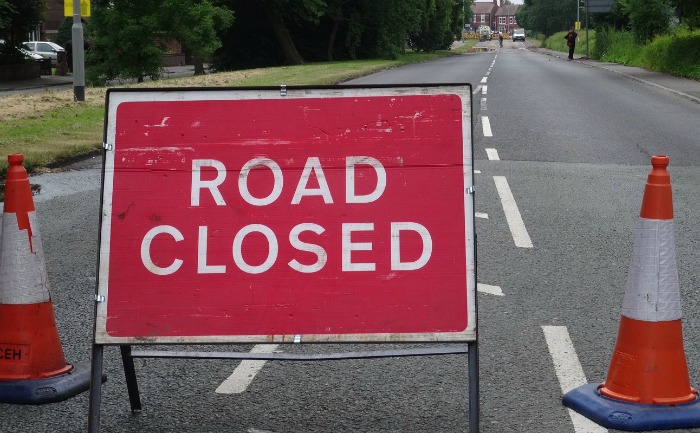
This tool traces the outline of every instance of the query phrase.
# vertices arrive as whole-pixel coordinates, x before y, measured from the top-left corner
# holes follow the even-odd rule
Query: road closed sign
[[[258,342],[393,342],[474,341],[476,332],[471,95],[470,85],[437,85],[433,86],[228,89],[152,89],[108,90],[95,342],[100,344]]]

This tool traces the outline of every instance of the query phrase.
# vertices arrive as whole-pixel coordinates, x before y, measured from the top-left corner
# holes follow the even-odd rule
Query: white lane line
[[[560,385],[563,394],[565,394],[573,389],[586,383],[586,378],[567,329],[565,326],[542,326],[544,334]],[[567,409],[576,433],[601,433],[609,431],[571,409]]]
[[[481,174],[481,171],[479,170],[474,170],[474,173],[477,174]]]
[[[517,205],[507,181],[504,176],[494,176],[494,180],[505,214],[507,222],[516,246],[526,248],[532,248],[533,244],[526,229]]]
[[[479,93],[481,89],[481,86],[480,85],[478,86],[473,90],[473,94],[475,95]]]
[[[500,160],[500,158],[498,154],[497,149],[493,148],[486,148],[485,150],[487,153],[488,159],[491,160]]]
[[[483,77],[481,81],[482,84],[486,84],[487,82],[488,77]]]
[[[482,95],[486,95],[487,93],[487,87],[485,84],[482,88]]]
[[[270,431],[265,430],[261,430],[253,428],[249,428],[247,433],[275,433]]]
[[[267,362],[262,360],[242,360],[233,372],[214,392],[221,394],[239,394],[244,392],[257,374]],[[255,345],[251,351],[252,353],[272,353],[277,349],[278,345],[274,344]]]
[[[484,111],[488,111],[487,108],[487,98],[483,97],[482,97],[480,101],[481,110]]]
[[[489,119],[487,116],[482,116],[482,123],[483,133],[485,137],[491,137],[493,136]]]
[[[476,218],[489,219],[488,214],[479,212],[475,212],[475,216]]]
[[[503,292],[499,286],[487,285],[488,284],[477,283],[477,291],[484,293],[493,295],[498,296],[504,296]]]

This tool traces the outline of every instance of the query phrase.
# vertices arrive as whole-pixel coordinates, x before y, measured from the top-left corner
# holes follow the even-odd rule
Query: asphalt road
[[[688,98],[582,62],[571,62],[525,49],[523,44],[506,41],[504,49],[445,58],[434,62],[391,70],[352,81],[359,84],[473,82],[474,141],[478,250],[480,376],[482,432],[595,433],[606,429],[588,425],[561,405],[562,392],[579,366],[586,382],[597,383],[605,379],[615,341],[640,205],[652,154],[669,154],[674,197],[676,248],[684,316],[685,347],[691,383],[700,384],[700,324],[698,295],[700,252],[700,104]],[[118,349],[109,347],[105,350],[105,371],[110,379],[103,386],[101,432],[126,432],[447,432],[468,431],[468,388],[466,356],[456,356],[327,362],[265,362],[136,360],[136,366],[144,407],[140,414],[131,415]],[[57,321],[68,361],[90,362],[99,208],[100,159],[95,157],[60,173],[41,175],[31,180],[43,186],[36,199]],[[88,407],[87,393],[67,401],[39,407],[0,404],[0,432],[86,432]],[[572,362],[562,376],[551,356],[568,336],[573,346],[564,356]],[[346,346],[279,346],[275,350],[311,352],[350,350]],[[512,223],[514,202],[523,223]],[[252,346],[234,346],[232,351],[250,351]],[[233,375],[225,393],[216,392]]]

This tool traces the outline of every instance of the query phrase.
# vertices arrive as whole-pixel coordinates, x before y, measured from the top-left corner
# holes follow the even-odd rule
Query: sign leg
[[[468,359],[469,381],[469,433],[479,433],[479,370],[478,349],[478,345],[477,341],[468,343]]]
[[[92,351],[91,378],[90,384],[89,403],[88,433],[98,433],[99,430],[100,418],[101,394],[104,346],[95,344],[93,344]]]
[[[132,412],[140,412],[142,408],[141,404],[140,397],[133,358],[131,352],[131,345],[122,345],[120,348],[124,369],[127,388]]]

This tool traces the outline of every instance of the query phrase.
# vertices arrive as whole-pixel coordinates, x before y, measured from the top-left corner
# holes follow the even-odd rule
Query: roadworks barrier
[[[700,403],[697,392],[690,384],[683,342],[681,304],[674,238],[672,193],[667,156],[652,156],[652,167],[645,188],[623,303],[617,341],[612,357],[606,380],[601,384],[586,384],[563,395],[563,404],[606,428],[630,431],[700,428]]]
[[[62,401],[89,389],[90,381],[90,366],[75,366],[66,363],[56,325],[44,258],[44,254],[29,179],[23,164],[24,157],[20,154],[10,154],[8,158],[9,165],[5,185],[5,200],[0,235],[0,403],[39,404]]]

